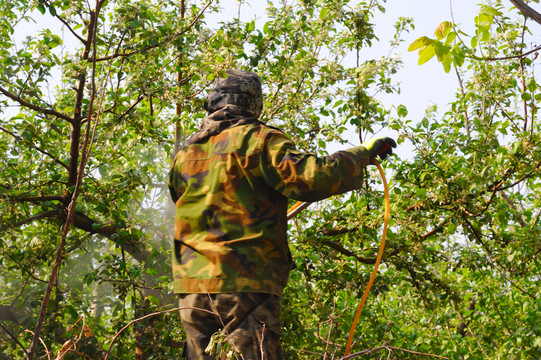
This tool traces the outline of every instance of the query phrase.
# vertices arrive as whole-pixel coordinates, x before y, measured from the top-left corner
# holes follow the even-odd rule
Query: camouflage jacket
[[[288,198],[304,201],[316,201],[357,188],[361,185],[365,167],[369,164],[368,151],[363,147],[356,147],[324,157],[297,151],[293,142],[279,130],[268,127],[256,120],[248,121],[244,119],[239,122],[232,121],[218,133],[202,139],[197,138],[177,153],[172,166],[169,185],[172,197],[176,204],[174,252],[172,258],[174,289],[175,293],[203,293],[258,292],[280,295],[287,281],[292,262],[286,238],[287,224],[286,217]]]

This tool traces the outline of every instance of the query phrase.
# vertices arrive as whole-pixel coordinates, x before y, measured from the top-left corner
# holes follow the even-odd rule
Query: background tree
[[[480,5],[474,34],[468,37],[451,21],[442,23],[433,38],[423,36],[410,47],[421,50],[421,63],[436,55],[446,71],[455,68],[462,85],[443,117],[430,108],[422,121],[409,121],[406,107],[378,102],[379,93],[399,91],[390,77],[402,64],[392,51],[412,25],[409,19],[399,19],[388,57],[362,61],[361,52],[378,41],[371,19],[387,5],[378,1],[308,1],[268,3],[265,13],[254,20],[241,16],[248,3],[240,2],[235,12],[222,10],[217,2],[184,1],[106,2],[1,0],[0,99],[2,116],[0,120],[0,289],[0,355],[10,358],[33,358],[49,353],[67,358],[103,358],[118,331],[137,317],[176,307],[171,295],[169,262],[171,206],[166,189],[169,162],[179,144],[196,129],[204,113],[202,104],[212,79],[232,66],[258,72],[263,81],[266,102],[263,120],[283,128],[305,150],[326,154],[328,143],[342,143],[345,133],[359,130],[362,140],[384,126],[394,129],[414,146],[414,158],[395,158],[386,165],[392,176],[393,221],[383,265],[355,337],[354,351],[381,346],[403,358],[419,356],[412,352],[455,358],[532,358],[541,357],[539,231],[539,86],[535,78],[536,48],[526,41],[530,23],[516,11],[506,12],[500,0]],[[291,222],[290,239],[296,265],[284,298],[284,347],[291,358],[340,358],[355,309],[369,277],[380,235],[382,198],[377,177],[367,179],[361,190],[314,205]],[[137,358],[164,359],[178,357],[182,331],[176,312],[164,312],[132,325],[115,339],[111,355],[119,359],[135,353]],[[42,24],[27,38],[20,35],[33,21]]]

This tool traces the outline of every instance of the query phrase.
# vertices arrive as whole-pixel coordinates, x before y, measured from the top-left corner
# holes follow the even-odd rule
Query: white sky
[[[466,0],[389,0],[386,6],[387,10],[385,14],[379,15],[376,21],[376,33],[380,35],[382,40],[391,38],[393,30],[393,24],[399,16],[414,18],[415,29],[404,36],[405,40],[398,52],[403,59],[404,67],[396,76],[396,80],[401,82],[401,95],[389,97],[390,103],[397,105],[402,104],[406,105],[409,111],[408,118],[422,120],[426,106],[437,104],[439,108],[444,108],[446,104],[453,96],[458,87],[458,81],[454,72],[445,73],[441,64],[434,58],[421,66],[417,65],[418,57],[418,52],[407,52],[408,46],[419,37],[424,36],[434,37],[434,32],[442,21],[451,21],[450,3],[452,3],[454,21],[467,33],[474,28],[474,18],[478,12],[477,1]],[[385,47],[389,40],[385,40],[379,45]]]

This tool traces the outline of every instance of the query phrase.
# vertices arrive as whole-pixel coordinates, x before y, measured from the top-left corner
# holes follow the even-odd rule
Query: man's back
[[[204,141],[189,145],[177,154],[171,176],[172,194],[177,194],[175,224],[175,255],[173,259],[173,269],[175,292],[189,293],[238,292],[261,292],[279,295],[285,285],[291,264],[286,238],[287,223],[285,217],[287,198],[268,185],[263,168],[269,165],[264,152],[265,139],[278,131],[256,123],[231,127]]]

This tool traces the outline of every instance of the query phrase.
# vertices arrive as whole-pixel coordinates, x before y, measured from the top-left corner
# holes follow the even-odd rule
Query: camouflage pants
[[[185,354],[187,360],[216,359],[216,355],[212,356],[205,352],[213,334],[219,333],[213,337],[213,341],[229,347],[233,351],[227,355],[222,355],[219,359],[272,360],[279,360],[283,358],[280,343],[281,330],[280,325],[280,296],[258,293],[226,293],[222,294],[180,294],[179,299],[179,306],[191,308],[180,310],[180,316],[187,335]],[[204,309],[208,311],[202,311],[196,309]],[[220,349],[219,345],[213,347]]]

